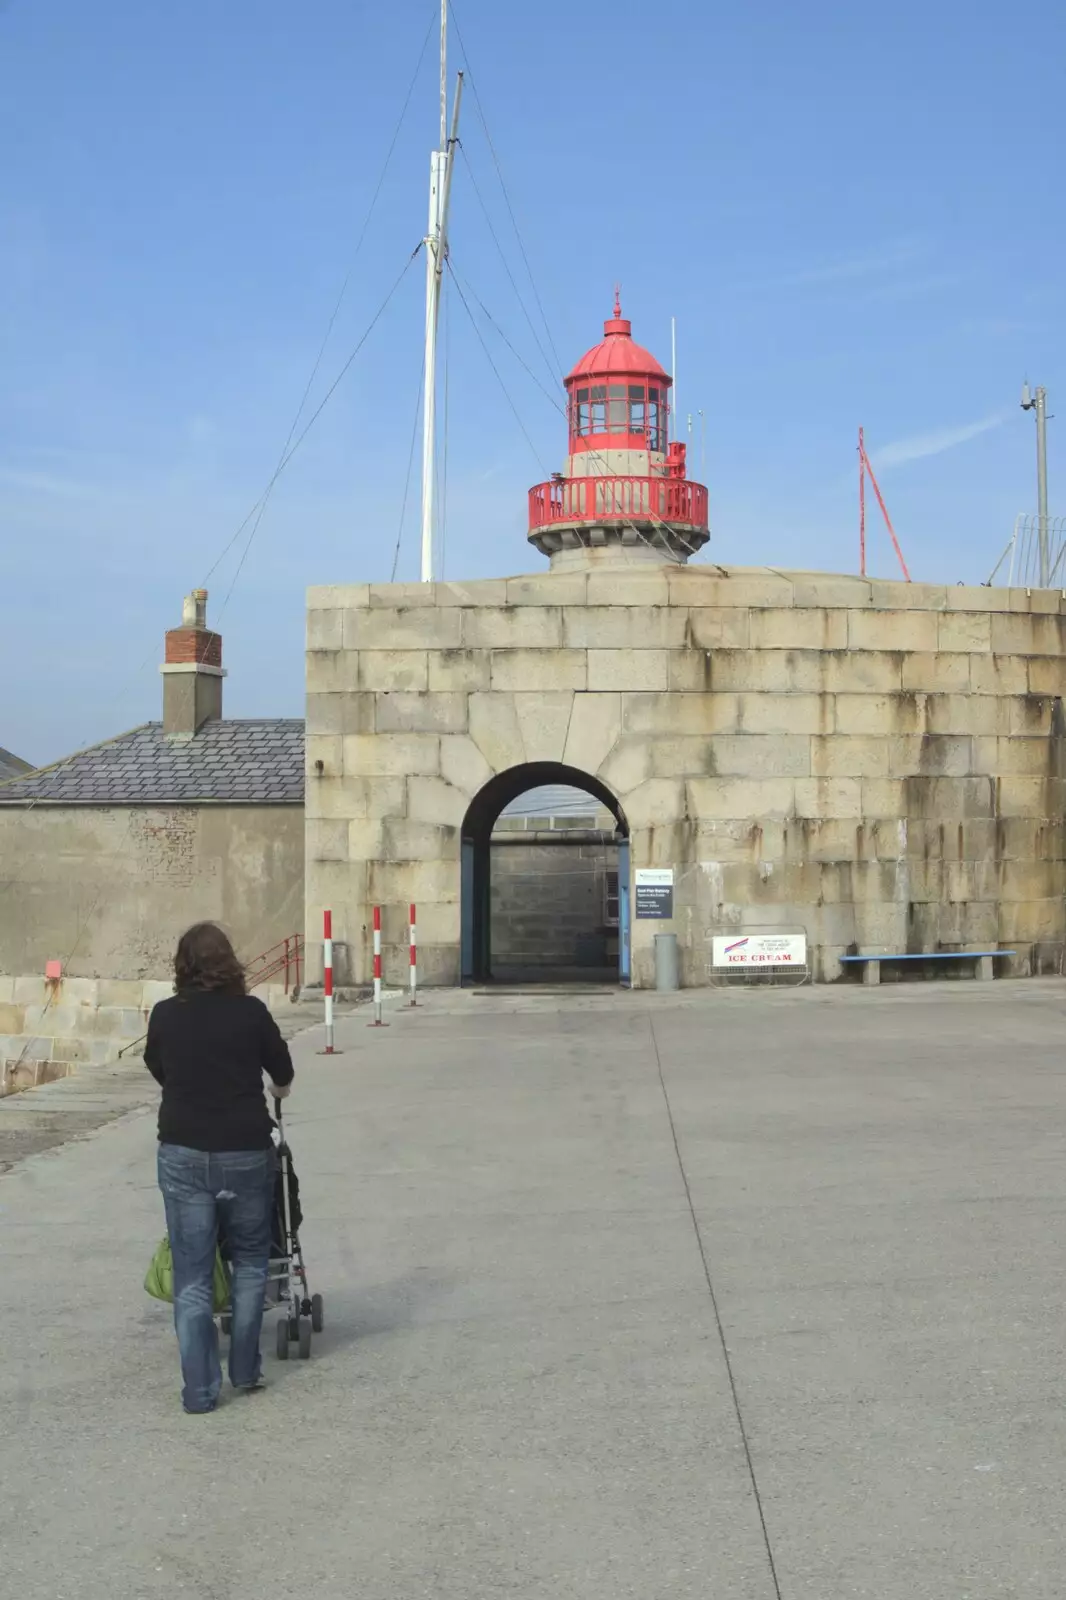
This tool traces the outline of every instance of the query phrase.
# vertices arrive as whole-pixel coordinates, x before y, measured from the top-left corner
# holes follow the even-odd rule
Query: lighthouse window
[[[645,430],[646,417],[645,412],[645,391],[643,385],[631,385],[628,390],[629,398],[629,432],[636,434],[643,434]]]
[[[606,385],[593,385],[591,389],[591,430],[593,434],[606,432]]]
[[[649,448],[657,451],[665,448],[665,408],[660,409],[659,391],[658,387],[649,387],[648,417],[648,432]]]
[[[609,424],[611,433],[625,433],[627,429],[626,385],[610,385],[609,390]]]
[[[574,425],[574,430],[577,436],[587,436],[590,431],[589,388],[577,389]]]

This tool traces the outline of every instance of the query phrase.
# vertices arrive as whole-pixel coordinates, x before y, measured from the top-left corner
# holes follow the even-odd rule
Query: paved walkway
[[[443,995],[374,1034],[360,1013],[339,1024],[340,1058],[316,1057],[319,1034],[301,1035],[290,1129],[306,1203],[305,1243],[330,1323],[310,1364],[268,1362],[272,1391],[198,1419],[181,1414],[169,1317],[139,1287],[162,1224],[147,1106],[0,1175],[0,1231],[6,1316],[0,1379],[2,1592],[22,1600],[252,1600],[268,1592],[379,1600],[629,1600],[844,1600],[1059,1600],[1065,1564],[1062,1233],[1066,1211],[1066,1085],[1061,1058],[1066,985],[1052,982],[795,993],[518,999]]]

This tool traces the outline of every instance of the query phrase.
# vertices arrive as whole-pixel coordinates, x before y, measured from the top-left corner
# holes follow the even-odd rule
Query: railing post
[[[416,904],[411,903],[409,909],[410,974],[410,1002],[411,1008],[417,1006],[417,967],[416,948],[417,944],[416,931]]]
[[[324,912],[324,994],[325,1016],[325,1054],[330,1055],[334,1054],[333,1002],[333,959],[332,918],[330,909]]]

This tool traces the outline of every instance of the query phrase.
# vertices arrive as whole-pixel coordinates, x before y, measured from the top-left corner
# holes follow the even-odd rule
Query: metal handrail
[[[246,987],[252,990],[284,970],[285,976],[285,993],[289,994],[291,977],[293,981],[291,987],[298,989],[305,944],[304,935],[295,932],[249,961],[245,966]],[[118,1059],[146,1041],[146,1033],[121,1048],[118,1053]]]
[[[568,522],[599,522],[605,519],[651,519],[706,529],[708,525],[708,491],[706,486],[684,479],[660,476],[610,475],[567,478],[535,485],[529,492],[529,527],[535,529]]]

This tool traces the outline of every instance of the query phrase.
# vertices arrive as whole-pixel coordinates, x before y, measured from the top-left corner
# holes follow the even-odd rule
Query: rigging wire
[[[396,543],[391,573],[390,582],[396,581],[402,539],[409,495],[420,414],[423,401],[425,373],[425,360],[423,356],[415,407],[408,460]]]
[[[461,301],[481,346],[519,427],[541,470],[548,476],[549,472],[529,434],[483,336],[449,260],[448,267]]]
[[[544,386],[537,375],[527,363],[471,285],[467,283],[466,288],[471,297],[475,300],[486,318],[531,379],[549,402],[562,416],[566,417],[566,410],[557,397]]]
[[[548,342],[555,360],[556,370],[561,379],[563,372],[563,367],[553,340],[550,327],[534,277],[504,177],[500,161],[490,134],[465,43],[453,0],[448,1],[456,33],[466,64],[466,69],[479,119],[495,166],[500,185],[537,306],[540,312]]]

